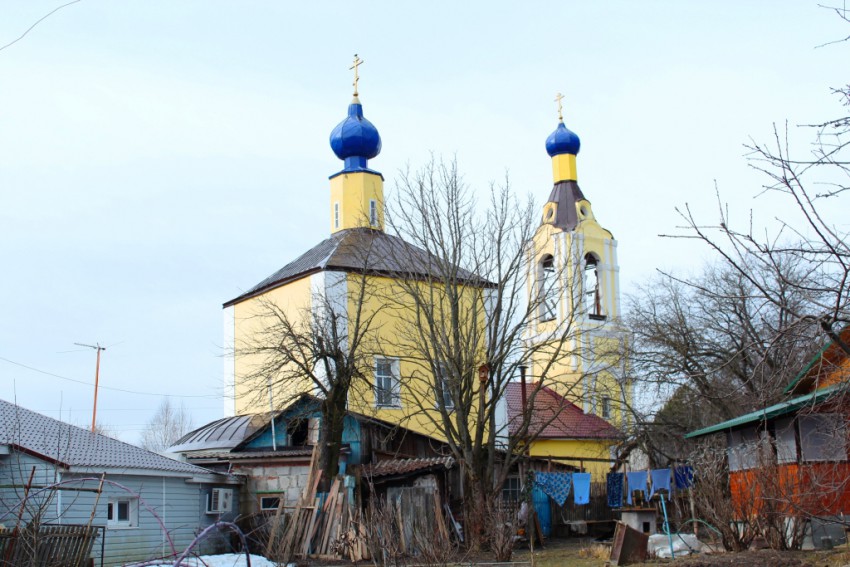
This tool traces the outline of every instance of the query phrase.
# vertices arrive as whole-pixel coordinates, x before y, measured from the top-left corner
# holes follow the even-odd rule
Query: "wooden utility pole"
[[[97,398],[98,394],[99,370],[101,355],[101,351],[106,350],[106,347],[101,347],[98,342],[93,345],[78,343],[74,343],[75,345],[95,349],[96,351],[96,361],[95,384],[94,392],[93,411],[91,431],[95,433],[96,427]]]

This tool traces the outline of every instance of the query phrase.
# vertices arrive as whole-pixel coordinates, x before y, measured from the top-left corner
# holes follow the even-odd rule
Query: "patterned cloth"
[[[608,506],[612,508],[620,508],[623,504],[623,487],[624,477],[623,473],[608,473],[607,478],[607,492]]]
[[[693,484],[694,471],[692,467],[687,465],[679,466],[674,469],[675,484],[676,490],[684,490],[690,488]]]
[[[657,469],[651,471],[651,486],[649,496],[650,500],[655,493],[661,490],[666,490],[669,496],[671,480],[671,473],[670,469]]]
[[[535,472],[535,483],[550,497],[557,502],[559,506],[563,506],[569,494],[571,485],[571,477],[570,473],[557,473]]]
[[[580,505],[588,504],[590,499],[591,473],[573,473],[572,478],[574,489],[574,500],[575,504]]]
[[[635,490],[639,490],[646,496],[647,480],[647,471],[637,471],[635,472],[630,472],[626,473],[627,486],[628,490],[627,495],[627,503],[631,505],[633,502],[632,495]]]

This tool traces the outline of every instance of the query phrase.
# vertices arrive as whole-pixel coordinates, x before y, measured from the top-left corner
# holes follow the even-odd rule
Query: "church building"
[[[337,337],[343,347],[357,342],[363,379],[353,384],[347,400],[349,410],[402,426],[418,434],[439,438],[440,409],[451,409],[455,392],[446,384],[439,364],[426,363],[405,344],[414,321],[403,305],[390,301],[398,281],[428,280],[432,257],[384,230],[383,176],[368,165],[381,151],[381,139],[376,127],[366,118],[358,94],[355,62],[355,91],[346,116],[330,133],[330,146],[344,167],[331,176],[327,213],[330,236],[244,293],[224,304],[225,344],[233,347],[225,362],[225,415],[260,413],[281,407],[304,393],[322,396],[323,376],[333,368],[312,368],[309,355],[298,361],[290,355],[275,366],[267,364],[262,343],[277,340],[270,330],[284,327],[313,341]],[[541,223],[528,250],[527,298],[539,311],[522,338],[530,353],[530,380],[545,380],[548,400],[569,406],[573,422],[580,421],[587,438],[564,430],[558,439],[541,440],[531,454],[572,462],[579,455],[602,462],[621,435],[613,425],[625,425],[624,406],[631,400],[622,353],[626,335],[619,323],[620,313],[616,240],[597,221],[590,204],[577,185],[576,158],[580,146],[578,136],[566,128],[562,118],[545,145],[552,160],[554,186],[543,210]],[[459,301],[477,301],[496,285],[460,269],[459,276],[468,285]],[[297,343],[286,347],[297,351]]]

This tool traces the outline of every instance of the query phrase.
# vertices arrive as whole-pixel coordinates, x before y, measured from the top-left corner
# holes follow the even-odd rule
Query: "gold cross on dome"
[[[565,97],[559,92],[558,92],[555,98],[555,102],[557,103],[559,121],[563,121],[562,110],[562,99]]]
[[[354,96],[358,96],[358,80],[359,82],[358,68],[364,61],[359,58],[358,54],[354,54],[354,61],[352,67],[349,69],[354,71],[354,80],[353,84],[354,90]]]

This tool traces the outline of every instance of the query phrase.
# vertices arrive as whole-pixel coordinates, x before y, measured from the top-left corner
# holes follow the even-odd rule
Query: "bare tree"
[[[804,326],[817,324],[824,338],[833,341],[850,355],[850,346],[840,336],[840,330],[850,322],[850,247],[843,217],[830,219],[834,212],[846,210],[850,175],[850,84],[832,91],[840,98],[844,116],[827,121],[802,126],[815,132],[808,155],[798,155],[792,148],[788,124],[782,129],[775,126],[773,140],[768,143],[751,142],[747,147],[751,166],[765,174],[767,179],[758,198],[779,200],[788,212],[776,220],[778,226],[773,232],[757,230],[751,212],[749,226],[734,226],[728,208],[719,202],[717,223],[707,224],[700,220],[687,205],[679,211],[684,223],[684,233],[672,236],[698,239],[716,252],[722,262],[745,280],[753,294],[787,311],[792,323]],[[789,290],[807,296],[808,302],[790,307],[783,300]],[[836,10],[839,16],[847,22],[847,10]],[[786,269],[790,262],[794,271]]]
[[[416,173],[403,173],[388,224],[407,244],[396,252],[398,265],[408,265],[409,275],[397,279],[386,299],[402,322],[395,337],[395,350],[407,353],[407,361],[417,369],[404,379],[420,411],[418,415],[445,439],[463,472],[468,532],[473,547],[486,541],[486,517],[513,465],[524,456],[524,447],[549,423],[558,417],[558,412],[532,417],[531,412],[522,411],[521,422],[512,424],[510,436],[501,414],[507,387],[534,358],[538,372],[527,388],[528,408],[543,389],[555,384],[555,366],[577,353],[579,331],[572,313],[561,322],[553,322],[548,341],[537,345],[523,339],[532,323],[539,318],[548,290],[530,294],[527,287],[528,272],[534,266],[533,239],[538,219],[532,199],[522,203],[515,198],[507,181],[501,186],[493,186],[483,204],[463,181],[454,162],[446,163],[433,160]],[[549,285],[579,281],[575,274],[558,274]]]
[[[322,471],[321,490],[326,491],[337,474],[343,433],[344,420],[350,399],[357,400],[363,389],[359,385],[368,385],[379,343],[376,318],[383,308],[374,300],[373,281],[369,278],[373,247],[379,235],[368,229],[354,229],[345,236],[349,251],[354,256],[352,264],[360,267],[350,272],[334,272],[337,277],[326,275],[327,289],[312,295],[310,306],[297,309],[270,299],[259,298],[259,307],[253,317],[257,323],[257,330],[235,345],[235,355],[253,361],[243,379],[251,386],[247,390],[255,406],[277,409],[288,406],[304,392],[312,392],[318,398],[322,417],[319,432],[317,466]]]
[[[141,435],[141,446],[145,449],[158,453],[166,450],[193,428],[193,420],[182,403],[179,407],[174,405],[167,396],[161,403],[156,412],[146,426]]]
[[[800,281],[806,275],[797,271],[792,257],[783,266],[781,278],[771,271],[758,275],[764,286],[781,301],[776,303],[764,297],[749,280],[732,267],[710,265],[686,283],[667,275],[659,275],[627,297],[629,312],[627,321],[633,336],[629,356],[645,398],[666,400],[665,405],[635,409],[638,425],[637,432],[645,449],[662,461],[683,457],[687,450],[680,437],[686,433],[777,402],[782,396],[783,390],[804,364],[818,330],[814,324],[804,325],[795,315],[805,312],[812,296]]]

